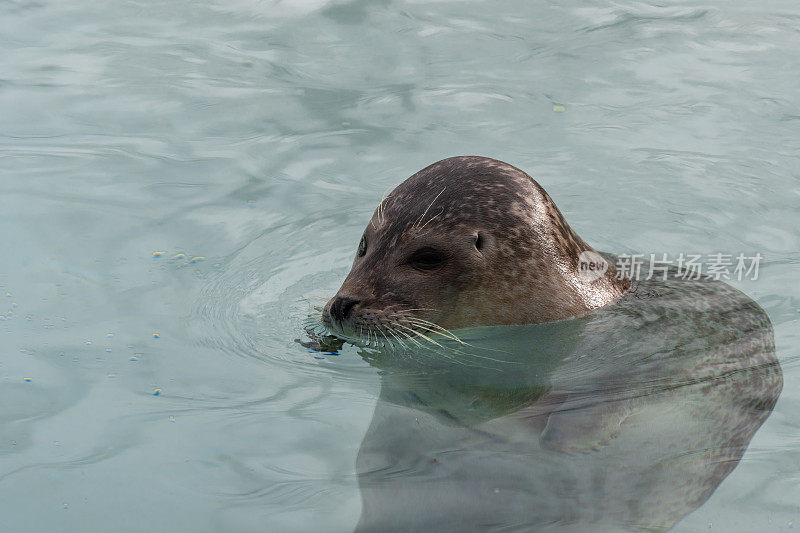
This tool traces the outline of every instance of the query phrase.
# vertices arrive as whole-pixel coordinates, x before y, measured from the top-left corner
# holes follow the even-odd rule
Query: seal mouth
[[[338,336],[350,336],[356,332],[351,330],[351,328],[346,328],[344,322],[334,319],[327,314],[323,314],[321,321],[323,325],[329,333]]]
[[[334,316],[335,313],[331,313],[331,308],[336,301],[332,299],[325,307],[321,315],[321,325],[325,334],[333,336],[345,341],[356,344],[361,344],[370,338],[369,334],[365,335],[364,327],[357,324],[358,320],[357,317],[348,316],[347,318]]]
[[[349,304],[351,308],[356,307],[346,300],[341,304],[337,304],[337,298],[333,298],[322,310],[319,323],[327,334],[355,345],[371,347],[396,347],[416,349],[426,347],[441,347],[441,342],[452,341],[464,344],[453,332],[414,313],[419,309],[381,309],[359,308],[355,311],[345,313],[341,310]]]
[[[340,320],[331,316],[328,312],[322,314],[321,324],[327,334],[331,335],[353,344],[364,344],[378,339],[378,335],[370,330],[366,325],[360,324],[358,319],[351,319],[351,318]]]

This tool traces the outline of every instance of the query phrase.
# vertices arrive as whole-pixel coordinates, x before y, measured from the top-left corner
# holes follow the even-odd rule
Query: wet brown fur
[[[332,320],[329,313],[332,300],[324,307],[323,320],[331,329],[390,338],[388,330],[398,323],[414,328],[414,320],[423,319],[449,329],[483,325],[501,325],[547,322],[580,315],[612,302],[630,287],[629,279],[618,280],[612,264],[600,279],[585,281],[578,276],[578,257],[581,252],[594,250],[572,230],[543,188],[524,171],[500,161],[478,156],[464,156],[444,159],[416,173],[401,184],[380,203],[365,230],[366,254],[355,259],[350,272],[336,296],[360,300],[343,325]],[[445,254],[444,266],[435,271],[419,271],[408,263],[409,257],[420,248],[433,248]],[[479,233],[484,243],[480,252],[474,244]]]

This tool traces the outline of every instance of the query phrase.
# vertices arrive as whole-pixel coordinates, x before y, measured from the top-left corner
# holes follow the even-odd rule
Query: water
[[[790,0],[738,6],[725,2],[650,4],[633,2],[563,3],[391,2],[239,2],[180,3],[6,2],[0,5],[0,206],[3,252],[0,256],[0,527],[5,531],[147,531],[273,531],[352,530],[362,512],[354,462],[380,392],[378,372],[348,347],[335,357],[312,353],[295,343],[314,297],[331,296],[343,279],[369,215],[386,190],[433,161],[455,154],[491,155],[528,171],[546,188],[575,230],[598,249],[624,253],[762,253],[759,279],[730,282],[757,301],[770,315],[784,375],[784,391],[739,464],[703,506],[680,522],[674,530],[782,531],[797,523],[800,405],[798,250],[800,87],[797,53],[800,9]]]

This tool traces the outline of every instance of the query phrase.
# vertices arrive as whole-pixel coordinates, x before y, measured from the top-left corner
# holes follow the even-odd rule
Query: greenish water
[[[0,529],[15,531],[349,531],[359,520],[361,505],[355,462],[380,392],[379,374],[350,347],[329,358],[295,344],[314,298],[334,295],[350,264],[361,232],[383,193],[420,168],[449,155],[478,154],[504,160],[529,172],[546,188],[574,229],[597,249],[621,253],[761,253],[763,257],[758,280],[731,280],[769,313],[784,374],[783,394],[738,465],[704,505],[680,522],[675,531],[783,531],[800,521],[798,471],[800,460],[800,292],[798,288],[800,171],[800,7],[788,0],[756,4],[704,3],[576,2],[233,2],[5,2],[0,5],[0,437]]]

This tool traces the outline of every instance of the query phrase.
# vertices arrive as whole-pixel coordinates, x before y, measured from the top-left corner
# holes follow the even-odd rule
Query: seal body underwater
[[[323,322],[333,335],[386,348],[362,350],[362,357],[381,371],[381,394],[358,455],[357,468],[363,505],[358,531],[481,531],[488,530],[623,531],[665,531],[705,502],[740,460],[754,434],[769,415],[782,389],[782,376],[775,354],[772,328],[766,313],[747,296],[719,280],[686,280],[672,267],[661,280],[644,270],[639,280],[620,279],[613,267],[613,256],[599,254],[575,234],[544,190],[524,172],[497,160],[460,156],[435,163],[406,180],[378,206],[363,235],[352,268],[338,293],[323,308]],[[588,256],[603,267],[587,276],[580,263]],[[473,337],[451,331],[476,326],[508,326],[468,330]]]

